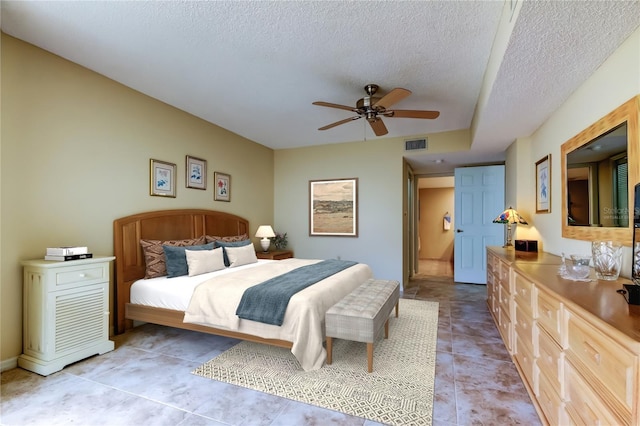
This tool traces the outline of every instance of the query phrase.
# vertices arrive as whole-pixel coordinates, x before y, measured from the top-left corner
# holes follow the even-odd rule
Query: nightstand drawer
[[[102,282],[108,279],[105,264],[92,264],[84,267],[72,266],[74,267],[58,268],[55,272],[55,286],[64,286],[72,284],[88,284]]]
[[[262,259],[281,260],[291,258],[293,257],[293,251],[289,250],[275,250],[277,251],[263,252],[256,252],[256,256],[258,259]]]

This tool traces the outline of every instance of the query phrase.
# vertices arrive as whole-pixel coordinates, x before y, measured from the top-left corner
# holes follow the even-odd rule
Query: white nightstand
[[[96,354],[101,354],[114,349],[114,343],[109,340],[109,281],[110,263],[115,257],[96,257],[88,259],[69,261],[59,261],[31,260],[22,262],[24,275],[23,290],[23,353],[18,360],[18,366],[42,375],[48,375],[60,370],[69,364]]]

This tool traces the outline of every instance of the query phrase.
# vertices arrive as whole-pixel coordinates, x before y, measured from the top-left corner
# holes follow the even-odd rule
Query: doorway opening
[[[417,268],[415,278],[422,278],[426,276],[454,278],[454,234],[453,223],[455,199],[454,182],[454,176],[439,176],[437,177],[418,177],[417,182],[417,199],[418,203],[417,212]]]

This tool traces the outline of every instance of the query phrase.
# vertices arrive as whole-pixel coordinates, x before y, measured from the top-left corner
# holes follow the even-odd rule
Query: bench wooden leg
[[[388,339],[389,333],[389,319],[387,319],[387,321],[385,323],[385,339]]]
[[[396,319],[399,315],[399,301],[398,301],[395,306],[395,313]]]
[[[326,342],[327,360],[327,364],[332,364],[332,337],[327,336],[326,338]]]
[[[368,367],[368,371],[370,374],[373,370],[373,343],[367,343],[367,353]]]

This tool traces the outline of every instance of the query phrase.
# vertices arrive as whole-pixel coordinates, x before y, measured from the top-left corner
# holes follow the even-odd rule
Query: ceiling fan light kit
[[[365,117],[369,123],[376,136],[382,136],[388,133],[388,131],[380,116],[391,118],[406,118],[435,119],[440,115],[439,111],[413,110],[388,110],[391,106],[411,95],[411,91],[401,88],[395,88],[383,96],[373,96],[377,93],[379,86],[375,84],[368,84],[363,88],[368,95],[356,101],[356,106],[352,107],[320,101],[313,102],[313,105],[321,106],[340,109],[351,111],[358,115],[338,121],[319,128],[318,130],[325,130]]]

